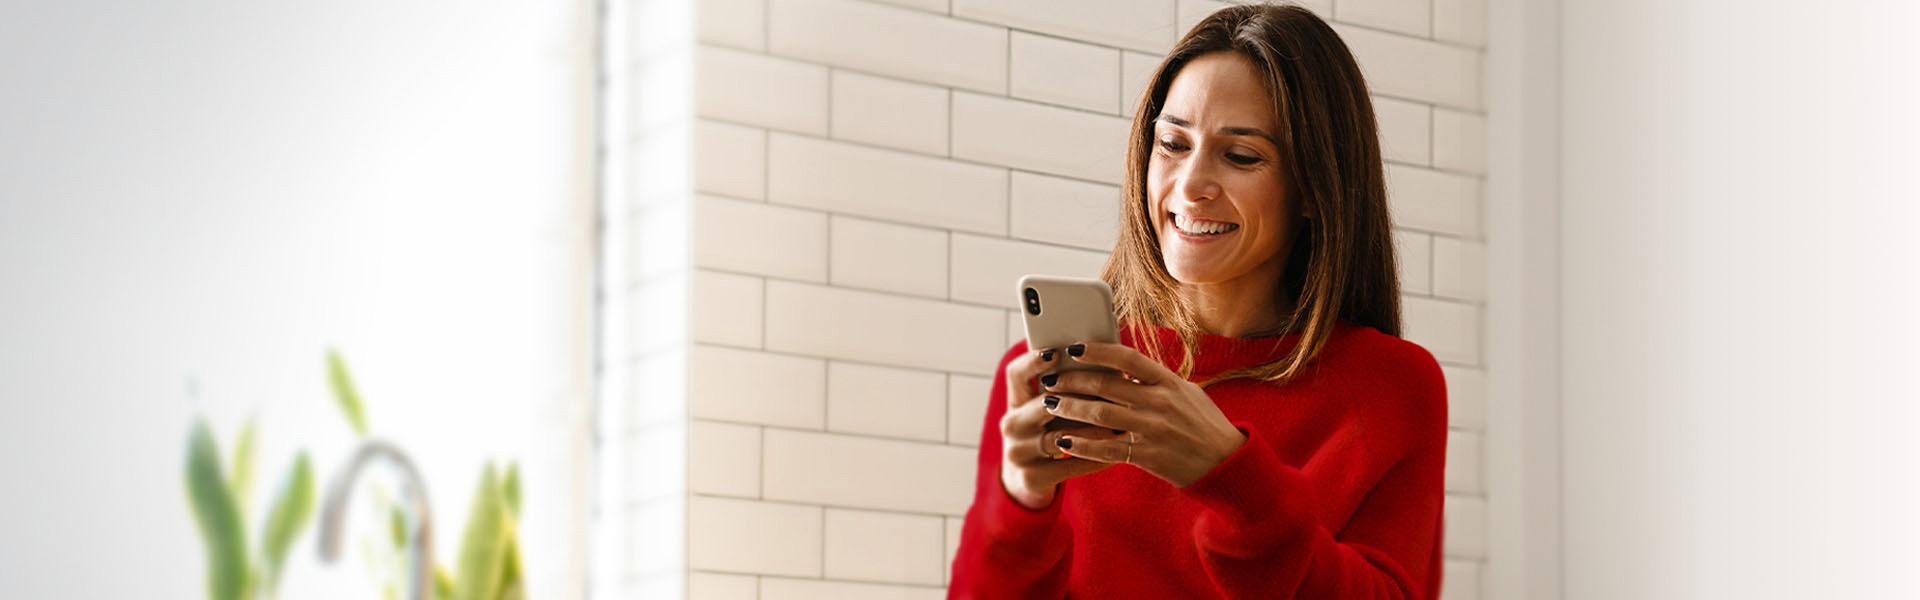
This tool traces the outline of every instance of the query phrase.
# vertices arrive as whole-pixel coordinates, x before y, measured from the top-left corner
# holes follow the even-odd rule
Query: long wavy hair
[[[1275,361],[1218,374],[1202,385],[1241,377],[1283,383],[1299,375],[1326,344],[1339,319],[1401,336],[1399,295],[1383,165],[1374,113],[1364,78],[1348,47],[1324,21],[1298,5],[1234,5],[1213,13],[1184,35],[1161,63],[1139,103],[1132,125],[1122,195],[1121,232],[1101,275],[1114,289],[1118,319],[1141,332],[1153,324],[1175,330],[1183,344],[1179,374],[1190,379],[1200,331],[1191,302],[1180,293],[1181,285],[1166,268],[1150,211],[1147,178],[1154,128],[1175,75],[1195,57],[1218,51],[1234,51],[1250,59],[1260,72],[1278,118],[1281,161],[1294,189],[1290,191],[1310,210],[1291,248],[1277,298],[1292,300],[1281,333],[1301,335],[1289,354]],[[1147,354],[1166,363],[1158,344],[1148,343]]]

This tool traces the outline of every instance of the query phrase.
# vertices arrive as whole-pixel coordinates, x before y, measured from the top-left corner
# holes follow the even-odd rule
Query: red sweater
[[[999,422],[1008,407],[1004,373],[1009,360],[1028,350],[1024,341],[1014,345],[1002,359],[982,430],[975,501],[966,515],[948,598],[1303,598],[1434,598],[1439,591],[1447,406],[1442,373],[1429,352],[1411,342],[1342,322],[1305,374],[1285,386],[1235,379],[1209,387],[1206,392],[1247,439],[1243,447],[1185,490],[1125,463],[1062,483],[1051,506],[1035,512],[1017,504],[1004,490],[999,475],[1002,452]],[[1246,339],[1203,336],[1197,351],[1194,379],[1283,357],[1297,337]],[[1181,356],[1172,330],[1154,331],[1173,368]],[[1128,330],[1122,343],[1140,349],[1143,340]]]

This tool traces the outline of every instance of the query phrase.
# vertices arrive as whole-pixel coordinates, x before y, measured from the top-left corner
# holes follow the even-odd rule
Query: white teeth
[[[1208,221],[1197,223],[1185,215],[1175,213],[1174,218],[1174,226],[1183,232],[1193,235],[1210,235],[1228,232],[1238,228],[1237,224]]]

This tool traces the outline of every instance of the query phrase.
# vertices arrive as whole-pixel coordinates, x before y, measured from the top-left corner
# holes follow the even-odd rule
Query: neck
[[[1284,322],[1286,307],[1278,296],[1278,275],[1271,277],[1242,277],[1232,281],[1206,284],[1185,284],[1182,289],[1194,309],[1194,316],[1202,331],[1214,335],[1237,338],[1259,337],[1279,334]]]

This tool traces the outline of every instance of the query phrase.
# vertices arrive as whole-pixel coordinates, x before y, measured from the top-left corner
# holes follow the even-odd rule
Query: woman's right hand
[[[1056,445],[1060,437],[1069,434],[1081,439],[1118,439],[1127,435],[1113,430],[1083,424],[1048,427],[1057,418],[1048,412],[1037,391],[1036,378],[1058,366],[1065,353],[1056,349],[1030,350],[1011,361],[1004,372],[1009,406],[1000,423],[1003,450],[1001,481],[1010,497],[1023,506],[1035,510],[1044,509],[1053,502],[1058,484],[1070,478],[1104,470],[1114,464],[1072,457]]]

